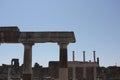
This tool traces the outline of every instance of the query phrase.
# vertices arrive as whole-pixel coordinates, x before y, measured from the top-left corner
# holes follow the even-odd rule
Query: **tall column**
[[[67,47],[68,43],[59,43],[60,49],[60,57],[59,66],[60,64],[59,71],[59,80],[68,80],[68,67],[67,54]]]
[[[85,51],[83,51],[83,62],[85,62]]]
[[[94,62],[96,62],[96,56],[95,52],[97,51],[93,51],[93,54]]]
[[[23,80],[32,80],[32,47],[33,43],[24,43],[24,58],[23,62],[24,60],[23,67]]]
[[[73,51],[73,61],[75,61],[75,57],[74,54],[75,56],[75,51]]]

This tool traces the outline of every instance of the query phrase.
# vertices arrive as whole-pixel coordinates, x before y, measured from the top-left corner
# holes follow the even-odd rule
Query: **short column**
[[[33,43],[23,43],[24,45],[24,58],[23,63],[24,61],[23,66],[23,80],[32,80],[32,47]]]
[[[67,54],[67,47],[68,43],[59,43],[60,49],[60,56],[59,60],[60,59],[59,64],[60,68],[59,66],[59,80],[68,80],[68,67]]]

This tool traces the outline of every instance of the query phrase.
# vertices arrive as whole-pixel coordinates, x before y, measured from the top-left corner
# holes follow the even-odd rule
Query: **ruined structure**
[[[67,47],[69,43],[74,43],[75,41],[75,37],[73,32],[22,32],[17,28],[19,27],[0,27],[0,43],[22,43],[24,46],[24,56],[23,71],[23,80],[31,80],[32,78],[32,46],[36,43],[45,43],[47,42],[58,43],[58,44],[60,47],[60,59],[59,63],[60,61],[59,72],[59,80],[68,80],[68,70],[67,66],[68,68],[67,59]]]
[[[19,59],[12,59],[11,62],[11,64],[7,65],[9,64],[2,64],[2,66],[0,66],[0,80],[18,80],[22,79],[23,67],[24,66],[20,66],[19,63]]]
[[[110,66],[108,67],[99,67],[97,70],[97,76],[98,74],[97,78],[100,80],[120,80],[120,66]]]
[[[69,43],[74,43],[75,41],[75,37],[73,32],[22,32],[16,27],[0,27],[0,43],[22,43],[24,46],[24,61],[23,65],[19,65],[19,59],[14,58],[14,59],[11,60],[11,64],[9,65],[4,64],[1,66],[0,67],[0,80],[120,80],[120,67],[115,66],[107,67],[107,68],[99,66],[99,58],[96,59],[96,55],[94,50],[93,53],[93,61],[86,61],[85,56],[85,51],[83,51],[83,61],[76,61],[75,58],[75,53],[73,50],[73,61],[68,61],[67,56],[67,47]],[[44,42],[49,42],[58,43],[60,50],[60,57],[59,61],[50,61],[48,67],[43,67],[37,63],[36,62],[33,68],[32,67],[32,46],[36,43],[46,43]]]
[[[83,51],[83,61],[75,61],[75,57],[74,54],[75,54],[73,50],[73,61],[68,61],[68,80],[97,80],[97,69],[99,66],[99,60],[96,61],[95,51],[93,51],[94,61],[93,62],[91,61],[85,61],[85,51]],[[59,80],[59,76],[58,74],[59,70],[58,72],[59,68],[59,62],[55,61],[50,61],[49,64],[50,77],[55,80]]]
[[[84,61],[79,61],[73,60],[75,61],[68,61],[68,80],[85,80],[86,77],[86,80],[94,80],[94,78],[96,75],[96,79],[95,80],[120,80],[120,67],[116,66],[102,67],[99,66],[99,62],[98,59],[95,63],[94,61],[92,62],[87,61],[83,62]],[[33,68],[32,66],[32,73],[33,75],[32,80],[60,80],[58,79],[59,77],[59,61],[50,61],[48,67],[44,67],[40,65],[37,63],[36,62]],[[0,65],[0,80],[22,80],[23,74],[23,65],[19,65],[19,68],[18,65],[14,65],[20,63],[18,62],[16,64],[16,61],[19,61],[18,59],[12,59],[11,61],[15,60],[15,62],[15,64],[9,64],[11,65],[5,64],[4,63],[1,67]],[[96,70],[96,74],[95,72]]]
[[[68,67],[68,71],[67,76],[68,74],[68,80],[97,80],[97,68],[99,67],[99,63],[98,59],[97,62],[95,56],[95,52],[94,55],[94,59],[95,61],[91,62],[92,61],[84,61],[85,59],[84,60],[85,56],[85,51],[83,51],[83,61],[75,61],[75,57],[73,54],[73,59],[74,57],[73,61],[68,61],[67,65]],[[37,63],[35,63],[34,68],[33,66],[32,71],[33,75],[32,80],[60,80],[59,77],[59,69],[61,65],[59,62],[60,61],[51,61],[50,60],[49,65],[48,67],[43,67],[41,66]],[[6,68],[4,68],[5,65],[1,66],[2,68],[0,70],[3,68],[5,71],[6,69],[6,73],[2,72],[0,74],[0,80],[6,80],[6,78],[8,78],[14,80],[19,80],[23,78],[24,76],[22,75],[22,71],[24,71],[23,65],[21,66],[19,66],[19,60],[17,59],[12,59],[11,61],[11,65],[7,65],[6,64]],[[2,77],[3,74],[6,77]]]

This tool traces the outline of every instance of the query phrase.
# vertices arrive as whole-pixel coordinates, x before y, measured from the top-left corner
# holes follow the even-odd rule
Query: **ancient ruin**
[[[68,73],[67,71],[68,79],[69,80],[97,80],[102,77],[99,76],[101,75],[97,75],[97,68],[99,68],[99,61],[98,57],[97,60],[96,60],[95,55],[95,53],[93,53],[94,58],[93,56],[93,58],[95,61],[89,61],[85,60],[85,51],[83,51],[83,61],[77,61],[76,62],[75,57],[73,53],[73,61],[69,61],[67,62],[68,66],[67,65]],[[49,65],[48,67],[44,67],[40,65],[37,63],[34,64],[34,67],[32,67],[32,80],[60,80],[59,77],[60,73],[59,75],[59,69],[61,64],[59,64],[59,61],[49,61]],[[11,60],[11,64],[9,65],[4,64],[1,66],[0,67],[0,80],[7,80],[7,77],[10,80],[10,79],[13,80],[21,80],[23,77],[23,71],[24,69],[22,64],[20,67],[19,63],[19,59],[15,59],[15,58]],[[99,71],[100,73],[100,70]]]
[[[15,26],[11,27],[11,26],[9,27],[0,27],[0,43],[22,43],[24,46],[24,56],[23,71],[23,80],[32,80],[32,46],[36,43],[45,43],[47,42],[58,43],[58,44],[60,47],[60,59],[59,63],[60,61],[59,74],[59,80],[68,80],[68,70],[67,66],[68,68],[67,59],[67,47],[69,43],[74,43],[75,41],[75,39],[74,32],[21,32],[18,27],[13,27]]]
[[[106,68],[104,67],[100,67],[99,62],[99,58],[96,58],[96,53],[97,52],[93,51],[93,61],[91,60],[87,61],[85,55],[85,51],[83,51],[83,61],[76,61],[75,58],[75,53],[73,50],[73,61],[68,61],[67,56],[67,47],[69,43],[75,43],[75,37],[74,32],[24,32],[20,31],[18,27],[12,26],[14,27],[0,27],[0,43],[22,43],[24,47],[24,54],[23,63],[21,66],[19,63],[19,59],[13,58],[10,65],[6,64],[2,64],[2,66],[0,66],[0,80],[120,80],[120,67],[114,66],[110,66]],[[59,47],[59,55],[60,53],[59,61],[49,61],[49,63],[48,67],[44,67],[40,65],[37,63],[34,64],[34,67],[32,67],[32,46],[36,44],[34,43],[45,43],[47,42],[58,43]]]

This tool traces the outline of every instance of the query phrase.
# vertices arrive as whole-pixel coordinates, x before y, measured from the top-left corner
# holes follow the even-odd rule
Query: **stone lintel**
[[[75,41],[75,39],[74,32],[66,32],[68,31],[64,32],[60,31],[62,32],[20,32],[20,34],[19,43],[30,42],[38,43],[53,42],[53,43],[60,42],[65,42],[74,43]]]

